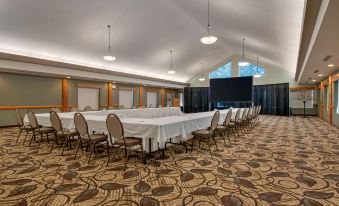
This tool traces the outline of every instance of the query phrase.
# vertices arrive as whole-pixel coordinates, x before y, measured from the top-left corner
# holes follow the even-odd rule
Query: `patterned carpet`
[[[74,149],[65,151],[65,156],[61,156],[61,148],[56,148],[50,155],[49,150],[50,146],[45,142],[38,150],[35,143],[32,147],[22,146],[22,138],[15,144],[17,129],[0,129],[0,205],[141,205],[145,206],[168,205],[225,205],[229,206],[250,205],[296,205],[319,206],[339,205],[339,130],[328,125],[318,118],[284,117],[261,116],[262,124],[249,133],[235,140],[231,137],[232,143],[225,147],[220,139],[218,152],[213,146],[213,154],[212,158],[207,148],[185,153],[181,146],[172,147],[166,151],[166,158],[156,160],[150,165],[143,165],[132,158],[128,163],[128,169],[124,171],[123,162],[118,159],[112,161],[107,168],[105,164],[106,158],[105,153],[97,155],[91,163],[87,164],[88,153],[84,153],[76,159],[73,158]]]

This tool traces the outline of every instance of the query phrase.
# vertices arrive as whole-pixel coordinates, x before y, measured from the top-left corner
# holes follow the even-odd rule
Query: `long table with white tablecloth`
[[[209,112],[195,113],[186,114],[182,113],[179,115],[166,116],[157,118],[134,118],[121,116],[120,118],[124,128],[125,136],[129,136],[142,138],[145,150],[149,150],[151,143],[151,150],[155,151],[164,147],[165,143],[171,139],[178,140],[184,140],[188,139],[193,131],[204,129],[210,126],[214,111]],[[120,110],[104,110],[106,111],[86,112],[82,112],[87,122],[90,131],[94,131],[107,133],[106,122],[107,115],[111,113],[115,113]],[[74,119],[74,112],[69,112],[65,113],[59,113],[60,118],[64,129],[71,130],[75,130]],[[37,119],[39,124],[43,126],[51,126],[49,118],[49,113],[44,113],[40,114],[36,114]],[[220,123],[223,122],[228,110],[221,110],[220,113],[221,114]],[[234,119],[237,109],[233,109],[232,115]],[[27,123],[27,117],[25,117],[25,122]]]

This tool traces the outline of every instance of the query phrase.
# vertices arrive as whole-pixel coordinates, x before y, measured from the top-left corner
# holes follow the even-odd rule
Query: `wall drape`
[[[202,112],[209,111],[209,87],[185,87],[184,90],[184,111],[185,113],[189,113]]]
[[[263,114],[270,115],[289,116],[289,86],[288,82],[283,84],[258,85],[254,86],[253,87],[253,93],[254,105],[262,105],[262,108],[261,113]]]

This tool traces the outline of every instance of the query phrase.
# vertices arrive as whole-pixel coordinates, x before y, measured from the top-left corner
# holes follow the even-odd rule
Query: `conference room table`
[[[153,118],[145,118],[151,115],[141,115],[137,117],[131,117],[125,114],[121,115],[122,110],[107,110],[99,111],[81,112],[84,116],[87,122],[90,131],[107,133],[106,120],[108,114],[114,113],[119,115],[124,128],[125,137],[135,137],[142,138],[145,152],[152,152],[164,148],[166,142],[173,141],[173,142],[184,141],[190,138],[193,131],[204,129],[210,126],[213,115],[215,111],[185,114],[180,111],[180,113],[173,112],[181,108],[176,109],[172,109],[173,115],[164,116]],[[74,117],[75,112],[68,112],[64,113],[59,113],[59,116],[64,129],[69,130],[75,130]],[[51,126],[49,117],[49,113],[35,114],[39,125],[46,126]],[[220,114],[221,114],[219,123],[223,122],[228,110],[220,110]],[[232,109],[232,118],[234,118],[237,109]],[[25,123],[28,124],[27,114],[24,119]],[[135,109],[140,110],[150,111],[148,107],[144,109]],[[165,110],[167,108],[153,108],[156,109],[161,109]]]

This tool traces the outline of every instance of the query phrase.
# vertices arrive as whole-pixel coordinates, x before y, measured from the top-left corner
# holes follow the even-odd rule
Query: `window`
[[[240,77],[247,76],[253,76],[258,73],[259,74],[263,76],[264,74],[265,76],[266,71],[265,69],[259,66],[257,70],[257,65],[253,64],[250,64],[246,66],[240,66],[239,69]]]
[[[232,71],[232,64],[233,63],[229,62],[224,65],[218,68],[210,73],[209,74],[209,78],[211,79],[224,78],[228,78],[232,76],[231,69]]]

